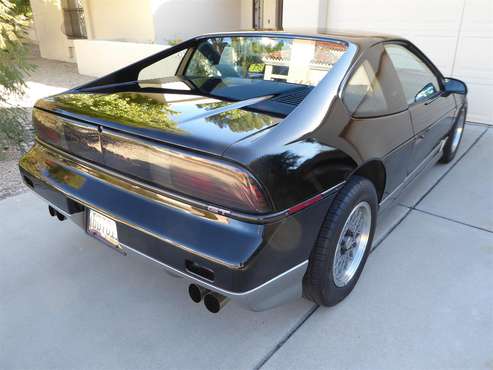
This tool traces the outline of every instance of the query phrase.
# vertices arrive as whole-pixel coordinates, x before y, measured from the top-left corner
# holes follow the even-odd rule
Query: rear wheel
[[[466,114],[467,110],[464,108],[458,118],[448,135],[446,143],[443,149],[443,153],[440,162],[443,163],[448,163],[452,161],[456,155],[462,138],[466,118]]]
[[[362,271],[370,250],[376,223],[378,200],[375,188],[368,179],[357,176],[353,176],[334,200],[323,224],[315,246],[310,257],[308,269],[304,279],[304,295],[319,305],[332,306],[344,299],[353,289]]]

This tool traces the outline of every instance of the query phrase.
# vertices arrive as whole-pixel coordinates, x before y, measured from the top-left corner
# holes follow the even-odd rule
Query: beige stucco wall
[[[244,30],[251,29],[253,25],[253,0],[241,0],[241,12],[240,27]]]
[[[80,74],[99,77],[115,71],[123,67],[150,55],[154,54],[170,46],[165,45],[125,42],[97,40],[74,40],[74,44],[76,51],[78,70]]]
[[[319,25],[320,9],[324,0],[283,0],[283,27],[287,29],[298,29],[317,28]]]
[[[61,7],[60,0],[31,0],[34,21],[34,25],[36,32],[36,37],[39,44],[41,56],[47,59],[52,59],[73,62],[74,58],[71,54],[70,48],[74,44],[62,33],[63,25],[63,17]]]
[[[240,28],[241,12],[241,0],[150,0],[151,4],[151,11],[154,18],[155,37],[155,41],[159,43],[165,43],[170,40],[180,39],[183,40],[196,35],[210,32],[238,30]]]
[[[154,42],[154,24],[150,6],[150,0],[85,0],[85,7],[86,17],[90,34],[90,38],[106,40],[114,40],[138,42]]]

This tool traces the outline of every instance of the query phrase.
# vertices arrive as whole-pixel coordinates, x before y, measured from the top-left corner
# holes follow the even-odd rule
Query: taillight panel
[[[204,156],[188,153],[146,140],[136,138],[110,130],[103,129],[101,136],[106,165],[123,173],[130,174],[138,178],[187,196],[229,209],[247,212],[264,213],[272,210],[259,184],[252,175],[243,169],[223,161],[210,159]]]
[[[273,210],[258,181],[246,170],[234,164],[181,150],[146,139],[133,136],[105,128],[98,130],[97,126],[64,118],[35,108],[33,114],[33,122],[38,138],[45,142],[77,156],[134,178],[224,209],[252,213],[266,213]]]

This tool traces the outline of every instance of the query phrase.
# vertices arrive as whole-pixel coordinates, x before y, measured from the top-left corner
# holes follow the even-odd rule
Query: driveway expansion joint
[[[415,208],[410,208],[411,210],[423,213],[432,216],[448,221],[455,223],[472,228],[486,232],[493,234],[493,230],[491,230],[477,226],[459,221],[454,219],[421,209]]]
[[[284,344],[294,335],[296,331],[301,328],[306,321],[315,313],[320,306],[315,304],[307,311],[307,312],[291,330],[279,341],[275,347],[264,356],[254,368],[256,370],[261,369],[272,357],[277,351],[281,349]]]
[[[451,165],[438,179],[421,197],[411,208],[414,209],[419,206],[419,205],[436,187],[447,175],[470,151],[488,131],[489,128],[485,128],[484,130],[464,152],[455,162],[451,164]]]

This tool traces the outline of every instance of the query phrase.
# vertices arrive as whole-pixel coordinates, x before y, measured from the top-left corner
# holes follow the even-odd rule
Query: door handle
[[[442,93],[437,94],[435,97],[434,97],[425,102],[424,105],[429,105],[431,104],[441,97],[442,97]]]

